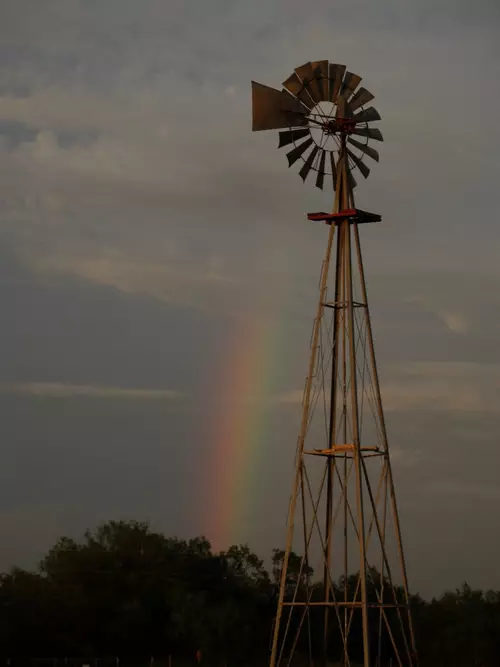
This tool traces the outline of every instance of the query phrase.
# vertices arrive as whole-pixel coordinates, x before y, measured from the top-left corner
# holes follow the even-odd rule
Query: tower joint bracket
[[[350,306],[348,301],[337,301],[339,302],[332,301],[327,302],[322,302],[322,306],[327,308],[338,309],[346,309]],[[353,301],[352,304],[354,308],[366,308],[367,306],[366,304],[358,301]]]
[[[352,224],[358,224],[379,222],[382,220],[381,215],[354,208],[348,208],[335,213],[317,212],[306,214],[309,221],[322,221],[329,225],[340,225],[344,220],[348,220]]]

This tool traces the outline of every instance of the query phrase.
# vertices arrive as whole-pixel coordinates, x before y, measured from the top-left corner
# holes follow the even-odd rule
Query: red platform
[[[332,224],[338,225],[344,220],[348,219],[350,223],[356,223],[354,224],[380,222],[382,218],[380,215],[353,208],[344,210],[337,213],[331,213],[319,212],[306,214],[309,221],[323,221],[327,224],[331,225]]]

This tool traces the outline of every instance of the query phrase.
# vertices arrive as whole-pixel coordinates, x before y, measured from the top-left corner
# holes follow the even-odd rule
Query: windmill
[[[366,179],[370,172],[367,160],[378,161],[380,156],[372,144],[383,140],[380,130],[370,124],[381,119],[375,108],[369,105],[374,96],[360,85],[361,78],[341,65],[323,61],[309,62],[296,69],[279,90],[252,81],[253,131],[279,130],[279,148],[286,148],[289,167],[298,163],[303,181],[313,172],[317,188],[331,187],[334,194],[333,212],[308,213],[308,220],[327,224],[326,250],[320,273],[318,305],[312,331],[308,371],[303,392],[301,425],[296,448],[295,471],[287,523],[287,538],[282,560],[277,612],[273,630],[270,667],[310,664],[376,667],[394,665],[414,667],[417,663],[404,554],[375,355],[358,225],[381,221],[381,216],[356,208],[353,193],[359,173]],[[302,554],[299,568],[291,566],[297,562],[295,551]]]

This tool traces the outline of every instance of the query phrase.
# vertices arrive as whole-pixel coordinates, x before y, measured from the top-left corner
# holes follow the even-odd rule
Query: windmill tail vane
[[[304,393],[276,616],[272,635],[270,667],[292,667],[297,664],[378,667],[389,665],[416,667],[417,661],[405,556],[376,361],[359,230],[359,224],[380,222],[382,216],[355,208],[353,192],[358,174],[366,179],[370,173],[369,161],[379,162],[379,154],[372,144],[384,140],[379,129],[370,125],[381,118],[371,103],[375,96],[360,85],[361,77],[347,70],[346,66],[322,61],[309,62],[295,69],[279,90],[252,81],[252,131],[279,130],[278,148],[285,148],[289,167],[300,164],[299,174],[304,182],[315,172],[315,185],[322,190],[329,186],[334,194],[334,211],[309,213],[308,220],[328,225],[326,249],[320,272],[319,297],[315,314]],[[292,576],[290,568],[300,553],[300,571]]]

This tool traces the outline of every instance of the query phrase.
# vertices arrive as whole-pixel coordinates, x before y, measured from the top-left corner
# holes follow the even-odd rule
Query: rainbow
[[[252,509],[253,500],[259,493],[257,482],[259,468],[265,456],[266,431],[269,427],[270,401],[276,390],[276,363],[279,359],[280,344],[284,335],[282,310],[284,301],[292,286],[286,284],[290,274],[285,270],[276,270],[279,276],[270,289],[255,305],[233,316],[219,362],[221,370],[215,383],[216,394],[212,399],[213,413],[207,466],[204,519],[203,524],[205,533],[215,551],[225,550],[231,545],[249,541],[248,518]]]

